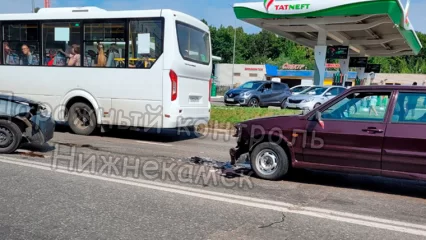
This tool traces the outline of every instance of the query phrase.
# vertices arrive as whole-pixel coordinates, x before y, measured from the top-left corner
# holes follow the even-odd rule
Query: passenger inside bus
[[[80,66],[80,45],[76,44],[71,44],[73,45],[68,45],[66,51],[62,49],[47,49],[48,53],[46,54],[46,58],[44,64],[44,65],[51,66]]]
[[[22,54],[23,54],[20,60],[20,65],[25,65],[23,66],[32,65],[38,65],[37,61],[37,57],[32,54],[31,51],[30,47],[26,44],[24,44],[21,46]]]
[[[107,62],[107,61],[104,50],[104,45],[102,44],[98,44],[98,51],[97,66],[100,67],[105,67]]]
[[[8,42],[4,42],[3,45],[3,60],[4,64],[9,65],[19,65],[19,57],[17,54],[13,53],[12,49],[10,47]]]
[[[68,45],[66,50],[65,52],[61,49],[57,50],[60,52],[68,58],[70,58],[71,57],[73,48],[74,48],[79,45],[75,44],[71,44],[73,45]]]
[[[112,43],[106,47],[103,43],[97,42],[93,44],[86,44],[84,58],[84,66],[89,67],[98,66],[96,67],[124,68],[125,59],[121,55],[123,49],[119,48],[117,43]],[[79,44],[73,44],[69,45],[70,49],[65,51],[62,49],[46,49],[46,53],[44,59],[44,66],[81,66],[81,53],[80,55],[81,49]],[[105,49],[109,49],[106,52]]]
[[[49,51],[46,58],[45,65],[50,66],[66,66],[67,64],[67,58],[65,54],[62,50],[58,50],[50,49],[47,51]]]
[[[93,66],[101,67],[116,68],[124,68],[124,59],[122,55],[123,49],[119,48],[119,45],[114,42],[108,44],[97,42],[93,44],[85,44],[85,51],[84,66],[92,67]]]
[[[97,58],[96,60],[97,55],[95,51],[91,50],[87,50],[86,55],[85,53],[84,66],[88,66],[90,67],[95,66],[96,62]]]
[[[123,66],[121,61],[116,61],[116,59],[121,59],[121,55],[118,48],[116,43],[113,43],[108,50],[106,56],[108,56],[107,61],[107,67],[125,67]]]
[[[82,65],[80,63],[81,54],[80,56],[80,46],[75,44],[71,50],[70,57],[68,61],[68,66],[78,66]]]
[[[46,55],[45,61],[44,64],[48,66],[53,66],[54,64],[56,52],[54,50],[50,49]]]

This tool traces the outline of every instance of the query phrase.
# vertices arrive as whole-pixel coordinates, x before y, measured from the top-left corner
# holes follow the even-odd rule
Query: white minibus
[[[193,126],[207,122],[210,117],[210,94],[212,67],[211,39],[208,26],[201,21],[184,13],[166,9],[154,10],[108,11],[95,7],[84,7],[80,8],[51,8],[41,9],[36,13],[14,14],[0,14],[1,34],[0,67],[0,92],[12,94],[44,103],[56,121],[68,123],[74,134],[89,135],[98,127],[113,126],[125,126],[160,129]]]

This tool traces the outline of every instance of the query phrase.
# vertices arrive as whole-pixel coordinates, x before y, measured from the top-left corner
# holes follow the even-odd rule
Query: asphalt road
[[[272,182],[258,179],[249,172],[225,176],[222,172],[212,167],[213,161],[228,161],[228,149],[236,143],[229,135],[206,133],[205,137],[192,133],[188,135],[171,131],[159,133],[118,130],[107,134],[87,137],[70,134],[66,128],[60,128],[51,142],[43,147],[26,146],[16,154],[0,156],[0,239],[225,239],[426,239],[426,183],[410,181],[313,171],[298,171],[286,181]],[[207,162],[201,163],[191,162],[189,158],[199,156]]]

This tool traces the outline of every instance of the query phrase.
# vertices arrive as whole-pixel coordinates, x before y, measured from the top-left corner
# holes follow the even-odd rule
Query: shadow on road
[[[379,176],[373,176],[353,174],[330,172],[311,170],[301,170],[297,169],[285,181],[317,185],[323,185],[333,187],[362,190],[395,195],[399,195],[426,199],[426,182],[411,180],[387,178]]]
[[[97,131],[91,135],[95,136],[115,138],[135,140],[156,142],[161,143],[168,143],[187,140],[203,137],[203,135],[193,130],[190,131],[186,129],[152,129],[154,128],[146,129],[132,129],[128,128],[124,129],[114,128],[104,133]],[[66,125],[57,125],[54,132],[72,133],[71,129]]]

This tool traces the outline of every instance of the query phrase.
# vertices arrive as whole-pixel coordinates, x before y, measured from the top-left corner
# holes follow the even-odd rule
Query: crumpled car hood
[[[8,95],[0,94],[0,100],[11,101],[9,102],[24,103],[28,103],[30,105],[39,105],[39,103],[29,99],[12,95]]]

